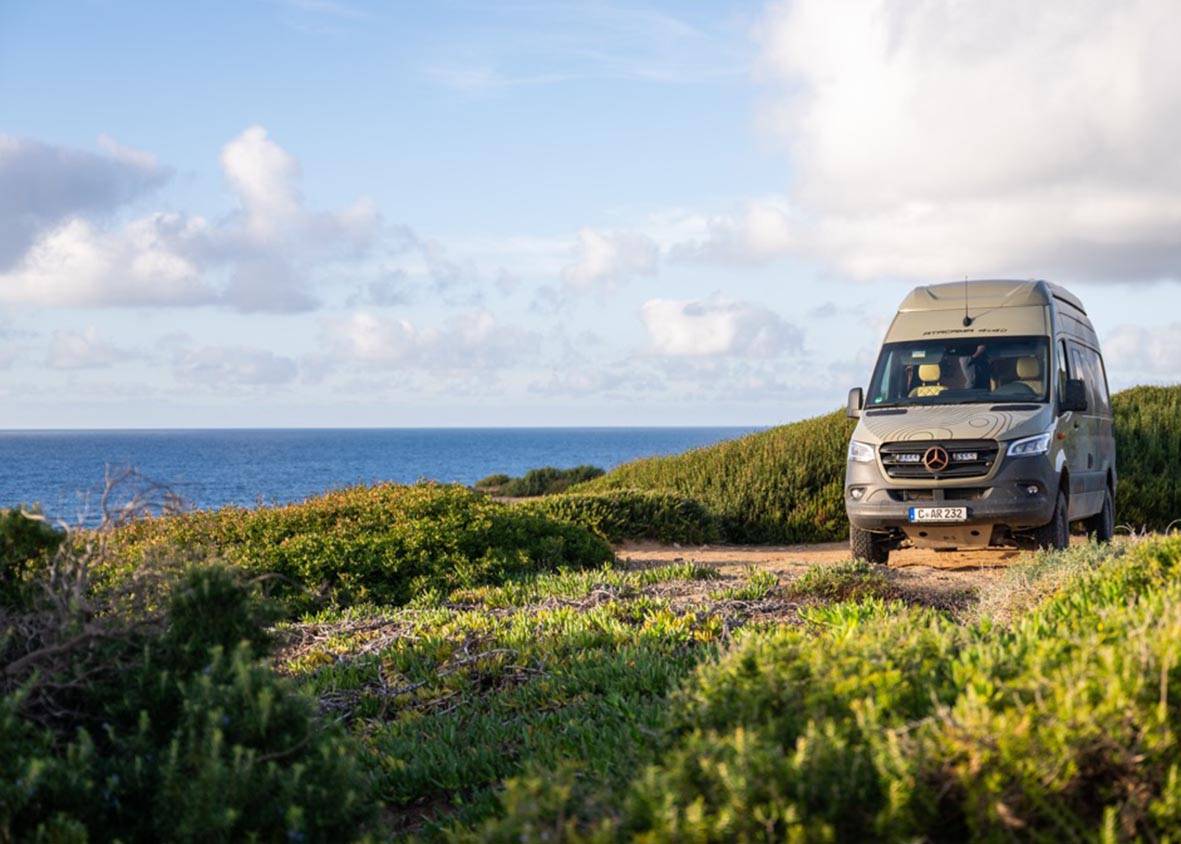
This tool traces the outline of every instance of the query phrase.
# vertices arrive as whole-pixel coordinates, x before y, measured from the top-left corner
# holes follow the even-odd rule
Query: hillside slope
[[[650,458],[627,463],[602,477],[576,487],[579,492],[626,488],[669,491],[697,499],[715,514],[725,540],[733,542],[815,542],[841,539],[847,530],[842,496],[844,456],[853,424],[839,411],[673,456]]]
[[[840,540],[848,534],[842,492],[846,446],[854,424],[840,412],[835,412],[681,454],[634,461],[573,489],[582,492],[628,489],[669,491],[697,500],[716,516],[724,539],[731,542],[811,542]],[[1119,479],[1117,522],[1135,528],[1163,529],[1181,516],[1181,385],[1166,387],[1135,387],[1113,396],[1116,419]]]
[[[1139,529],[1165,530],[1174,520],[1181,519],[1181,384],[1167,387],[1135,387],[1117,393],[1113,398],[1116,426],[1118,484],[1116,510],[1118,523]]]

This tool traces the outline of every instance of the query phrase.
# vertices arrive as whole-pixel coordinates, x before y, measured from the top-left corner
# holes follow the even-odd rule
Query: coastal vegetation
[[[474,485],[475,489],[500,497],[529,497],[561,493],[578,483],[588,481],[603,475],[604,469],[586,464],[571,468],[542,467],[530,470],[520,477],[512,477],[506,474],[496,474],[483,478]]]
[[[491,500],[462,486],[425,483],[408,486],[388,484],[347,488],[293,505],[252,509],[234,507],[137,520],[117,530],[112,540],[111,566],[129,571],[156,557],[199,554],[216,557],[251,572],[278,576],[276,590],[302,608],[370,602],[400,606],[423,594],[493,583],[542,571],[602,565],[613,557],[610,546],[587,530]]]
[[[521,509],[561,522],[583,526],[612,544],[629,540],[641,540],[698,545],[716,541],[722,535],[713,514],[698,501],[670,492],[616,489],[602,492],[573,493],[541,497],[522,503]]]

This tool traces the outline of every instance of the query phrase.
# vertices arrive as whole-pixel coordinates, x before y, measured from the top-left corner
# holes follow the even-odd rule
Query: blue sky
[[[3,2],[0,19],[0,427],[769,424],[837,407],[848,387],[865,381],[883,328],[909,285],[969,276],[1054,277],[1083,296],[1106,343],[1114,385],[1177,380],[1180,368],[1178,261],[1181,256],[1181,176],[1173,149],[1181,121],[1181,70],[1163,32],[1169,3],[994,5],[967,13],[897,2],[653,4],[583,3],[366,3],[279,0],[206,4]]]

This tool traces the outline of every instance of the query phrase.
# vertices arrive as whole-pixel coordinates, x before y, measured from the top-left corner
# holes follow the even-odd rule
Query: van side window
[[[1087,367],[1090,390],[1094,397],[1096,411],[1106,414],[1111,413],[1110,401],[1102,359],[1098,352],[1089,348],[1083,348],[1083,354]]]
[[[1074,377],[1082,379],[1086,387],[1089,412],[1106,414],[1110,414],[1110,402],[1103,365],[1098,353],[1091,349],[1080,346],[1072,342],[1070,346],[1071,356],[1071,372]]]
[[[1083,359],[1083,349],[1072,341],[1069,345],[1070,355],[1070,371],[1072,377],[1083,381],[1086,391],[1088,410],[1093,412],[1096,408],[1093,391]]]
[[[1065,394],[1066,382],[1069,376],[1067,349],[1065,340],[1060,340],[1058,344],[1057,365],[1057,395],[1060,401]]]

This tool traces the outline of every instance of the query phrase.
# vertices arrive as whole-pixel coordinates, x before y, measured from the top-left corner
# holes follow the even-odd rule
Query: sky
[[[1050,278],[1082,297],[1103,342],[1112,387],[1181,381],[1181,59],[1173,43],[1181,12],[1173,0],[998,2],[879,0],[681,3],[366,3],[347,0],[242,0],[193,4],[0,0],[0,428],[770,425],[842,407],[848,388],[866,384],[886,325],[911,286],[970,277]]]

